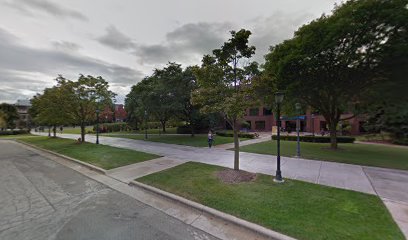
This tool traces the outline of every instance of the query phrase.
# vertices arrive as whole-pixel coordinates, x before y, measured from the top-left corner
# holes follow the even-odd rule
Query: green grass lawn
[[[154,134],[148,136],[147,141],[158,142],[170,144],[185,145],[197,147],[207,147],[208,145],[207,139],[207,135],[199,134],[192,137],[188,134],[184,135],[161,135]],[[104,136],[127,138],[138,140],[144,140],[144,135],[117,134],[112,133]],[[213,145],[217,145],[224,144],[233,142],[233,138],[231,137],[215,136]],[[245,138],[241,138],[241,140],[248,140]]]
[[[238,217],[264,226],[287,235],[300,239],[320,240],[327,239],[333,240],[338,239],[374,240],[391,239],[396,240],[404,238],[391,216],[381,201],[377,196],[288,179],[282,184],[274,183],[271,176],[258,174],[255,181],[237,184],[225,184],[217,179],[216,172],[225,168],[217,166],[189,162],[170,169],[137,179],[141,182],[181,196]]]
[[[27,134],[18,134],[16,135],[0,135],[0,139],[16,139],[25,138],[32,137],[36,137],[35,135]]]
[[[333,150],[329,149],[329,144],[325,143],[313,143],[301,142],[301,154],[302,158],[338,162],[361,165],[408,170],[408,148],[402,148],[390,146],[370,145],[353,143],[355,144],[339,144],[339,150]],[[276,155],[276,141],[269,141],[240,147],[240,151],[263,154],[269,154]],[[281,154],[284,156],[296,156],[296,141],[281,141]]]
[[[64,127],[63,129],[63,133],[70,134],[79,134],[81,133],[81,129],[80,126],[75,126],[77,127]],[[93,126],[86,126],[85,131],[86,135],[88,132],[89,131],[93,131]],[[60,129],[58,128],[57,127],[57,132],[60,133]],[[43,130],[46,132],[48,132],[48,129]]]
[[[37,146],[43,148],[59,153],[102,168],[107,170],[131,164],[149,160],[160,157],[156,155],[152,154],[119,148],[102,145],[98,145],[90,143],[84,143],[80,144],[73,140],[67,139],[43,137],[33,137],[29,138],[21,138],[20,140]]]

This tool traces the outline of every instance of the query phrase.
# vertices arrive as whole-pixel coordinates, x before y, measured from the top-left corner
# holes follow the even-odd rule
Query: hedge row
[[[301,142],[307,142],[326,143],[330,143],[330,137],[328,136],[301,136],[299,137]],[[337,142],[340,143],[353,143],[355,140],[355,138],[353,137],[337,137]],[[297,136],[293,136],[281,135],[280,138],[281,140],[292,141],[297,141]],[[273,140],[276,140],[278,136],[274,135],[272,137]]]
[[[246,133],[240,132],[238,135],[239,138],[248,138],[252,139],[256,138],[256,135],[252,133]],[[216,131],[216,135],[220,136],[229,137],[233,137],[233,133],[230,132]]]
[[[129,131],[131,130],[127,123],[102,123],[104,124],[99,124],[99,132],[101,133],[114,132],[125,131]],[[93,131],[95,132],[96,130],[96,126],[94,126]]]
[[[189,126],[179,126],[178,128],[177,126],[176,133],[179,134],[191,134],[191,127]],[[199,133],[205,133],[209,130],[205,129],[199,129],[195,128],[194,130],[196,134]]]
[[[27,134],[31,132],[28,130],[12,130],[8,131],[0,131],[0,135],[12,135]]]
[[[401,145],[408,145],[408,139],[394,139],[392,143],[394,144]]]

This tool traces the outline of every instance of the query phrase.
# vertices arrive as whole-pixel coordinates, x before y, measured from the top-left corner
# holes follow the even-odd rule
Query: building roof
[[[31,103],[29,99],[19,99],[15,105],[16,106],[23,106],[30,107],[31,105]]]

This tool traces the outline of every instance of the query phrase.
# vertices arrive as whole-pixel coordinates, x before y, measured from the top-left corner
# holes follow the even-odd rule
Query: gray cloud
[[[73,51],[78,51],[81,47],[81,46],[75,43],[67,41],[53,41],[52,44],[57,50],[64,51],[72,52]]]
[[[133,42],[129,37],[122,33],[114,26],[110,26],[106,28],[106,34],[96,39],[100,42],[100,43],[115,49],[118,50],[126,50],[135,48],[136,45]]]
[[[45,0],[14,0],[7,2],[7,6],[11,7],[30,15],[35,16],[34,11],[42,12],[51,15],[59,17],[70,18],[83,21],[88,21],[87,17],[78,11],[64,8],[52,2]]]
[[[52,79],[61,74],[68,78],[75,79],[79,73],[100,76],[104,77],[108,81],[114,90],[126,88],[142,79],[143,75],[140,71],[95,59],[81,55],[75,52],[71,54],[63,51],[53,50],[33,49],[18,43],[18,39],[6,31],[0,28],[0,50],[1,54],[0,63],[0,84],[1,88],[0,97],[0,102],[14,100],[31,96],[36,92],[40,92],[45,87],[52,86],[53,82]],[[123,91],[118,94],[127,94]]]
[[[253,59],[262,63],[264,60],[264,56],[268,51],[269,47],[291,37],[296,29],[308,19],[312,19],[311,15],[306,13],[298,14],[294,17],[282,12],[276,12],[268,17],[261,17],[255,18],[247,22],[244,26],[238,27],[226,22],[220,23],[210,23],[202,22],[185,24],[167,33],[163,42],[155,44],[138,44],[129,37],[122,33],[112,26],[107,29],[107,33],[97,40],[114,49],[130,52],[137,57],[140,64],[145,64],[162,65],[170,61],[176,61],[185,64],[198,64],[204,54],[209,54],[213,49],[218,48],[228,39],[230,30],[237,30],[244,28],[251,30],[250,44],[257,46],[256,54]]]
[[[228,23],[206,23],[202,22],[200,23],[191,23],[183,25],[166,34],[166,39],[164,43],[152,45],[138,45],[133,54],[139,58],[140,62],[150,64],[159,63],[163,64],[169,61],[178,61],[182,63],[187,63],[196,62],[200,60],[204,54],[208,54],[214,49],[220,47],[225,40],[229,33],[228,33],[232,28],[232,24]]]
[[[314,19],[310,14],[305,13],[294,16],[281,12],[275,12],[274,14],[268,17],[259,17],[252,20],[249,24],[251,28],[252,35],[250,39],[250,44],[255,45],[257,49],[253,60],[260,62],[264,62],[264,56],[268,51],[270,46],[276,45],[293,36],[294,32],[308,19]]]
[[[164,64],[170,61],[177,61],[183,63],[188,63],[195,62],[202,57],[203,54],[211,53],[213,49],[220,47],[231,28],[231,24],[227,23],[188,23],[166,34],[165,42],[158,44],[137,44],[130,38],[113,26],[108,27],[106,30],[106,34],[96,39],[101,43],[114,49],[119,50],[129,51],[139,59],[139,63],[144,64]]]

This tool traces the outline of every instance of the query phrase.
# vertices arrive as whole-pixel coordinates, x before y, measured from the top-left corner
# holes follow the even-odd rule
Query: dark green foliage
[[[16,108],[14,105],[5,103],[1,103],[0,106],[0,111],[2,114],[2,116],[4,119],[6,127],[4,128],[10,128],[12,129],[16,127],[15,121],[19,119],[19,116]]]
[[[253,133],[247,133],[239,132],[238,135],[239,138],[245,138],[252,139],[256,138],[256,135]],[[220,131],[216,131],[216,135],[219,136],[229,137],[233,137],[235,135],[231,132]]]
[[[28,134],[31,132],[28,130],[12,130],[8,131],[0,131],[0,135],[17,135],[24,134]]]
[[[102,123],[104,124],[99,124],[99,132],[102,133],[116,132],[125,131],[130,131],[131,129],[128,125],[127,123]],[[93,130],[95,133],[96,129],[96,126],[94,126]]]
[[[213,54],[204,56],[200,67],[195,69],[194,73],[197,79],[197,89],[193,94],[192,101],[196,104],[202,106],[201,111],[205,113],[220,113],[230,125],[234,131],[234,143],[235,147],[234,160],[234,169],[239,170],[239,148],[238,133],[240,125],[240,121],[244,115],[247,108],[254,104],[255,95],[251,94],[252,86],[251,82],[254,77],[259,75],[258,64],[249,60],[255,53],[255,47],[249,45],[249,37],[251,34],[250,30],[242,29],[238,31],[231,31],[231,38],[227,41],[218,49],[213,50]]]
[[[166,132],[166,123],[173,118],[174,119],[181,119],[191,122],[194,114],[194,108],[190,103],[190,98],[191,92],[194,87],[195,78],[192,74],[191,68],[182,69],[180,64],[174,63],[169,63],[164,69],[155,69],[153,74],[144,78],[141,82],[133,86],[131,92],[126,96],[125,103],[125,107],[131,121],[139,123],[139,128],[145,128],[145,121],[159,121],[163,132]]]
[[[330,143],[330,137],[322,136],[300,136],[299,138],[301,142],[306,142],[325,143]],[[355,139],[354,137],[341,137],[337,136],[337,142],[340,143],[352,143],[356,140]],[[281,135],[280,138],[281,140],[292,141],[297,141],[297,136],[291,136]],[[274,135],[272,137],[273,140],[276,140],[278,136]]]
[[[192,130],[190,126],[186,125],[182,126],[177,127],[176,132],[178,134],[192,134]],[[194,128],[194,132],[195,134],[204,133],[208,132],[208,127],[200,128],[200,126]]]
[[[286,91],[287,99],[299,101],[321,113],[329,125],[332,148],[336,148],[336,129],[338,122],[342,120],[339,116],[346,111],[354,110],[358,113],[358,103],[364,102],[367,95],[371,95],[373,91],[377,91],[379,98],[384,91],[379,86],[383,86],[401,79],[406,78],[407,60],[406,50],[408,43],[407,33],[408,15],[406,0],[349,0],[335,8],[331,15],[325,15],[301,27],[295,34],[293,38],[271,48],[271,52],[266,57],[264,82],[267,83],[265,89],[272,88]],[[403,92],[406,96],[406,89],[398,84],[392,84],[392,93]]]

